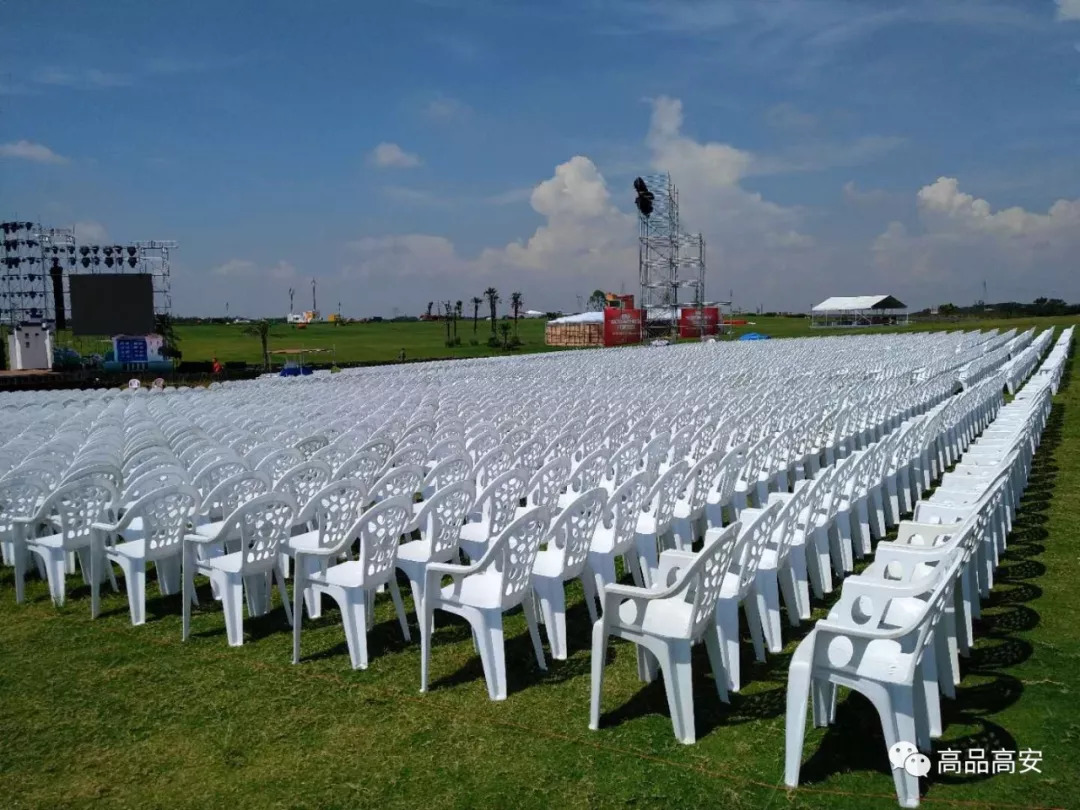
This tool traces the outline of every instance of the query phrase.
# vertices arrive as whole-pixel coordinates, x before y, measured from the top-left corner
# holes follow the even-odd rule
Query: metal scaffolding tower
[[[640,306],[643,312],[643,339],[678,335],[680,307],[690,305],[698,308],[699,324],[705,295],[705,242],[702,234],[686,234],[680,228],[678,190],[668,174],[645,175],[641,178],[652,193],[652,210],[648,214],[639,210],[639,264]],[[691,290],[690,296],[680,295],[682,289]]]

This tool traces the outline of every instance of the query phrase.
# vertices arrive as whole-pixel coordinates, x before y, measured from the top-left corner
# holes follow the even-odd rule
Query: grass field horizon
[[[306,362],[322,364],[337,363],[390,363],[396,361],[402,348],[408,361],[466,358],[569,350],[563,347],[550,347],[544,344],[545,321],[541,319],[520,319],[517,327],[522,346],[512,350],[490,347],[487,342],[492,334],[489,321],[480,321],[474,334],[471,320],[460,321],[457,328],[461,346],[446,347],[446,328],[444,322],[357,322],[340,325],[324,322],[311,324],[303,329],[279,322],[274,324],[269,339],[269,350],[294,349],[325,349],[327,353],[314,353],[306,356]],[[734,327],[734,338],[751,331],[777,338],[826,336],[909,331],[943,331],[999,328],[1003,330],[1060,327],[1080,323],[1080,317],[1073,316],[917,321],[905,326],[853,328],[812,328],[807,318],[749,315],[747,325]],[[260,339],[244,332],[244,324],[179,324],[176,329],[184,362],[206,362],[216,357],[221,363],[242,362],[252,365],[262,364]],[[57,344],[74,346],[81,354],[102,353],[109,347],[108,338],[73,338],[63,332]],[[279,355],[271,360],[276,367],[284,361]]]

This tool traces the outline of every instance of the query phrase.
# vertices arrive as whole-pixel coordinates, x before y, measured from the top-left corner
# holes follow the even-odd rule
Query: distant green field
[[[487,340],[491,335],[490,322],[481,321],[474,336],[471,320],[465,320],[458,323],[458,334],[463,345],[447,348],[445,324],[440,322],[354,323],[339,326],[329,323],[312,324],[303,329],[276,323],[270,337],[270,349],[326,349],[329,353],[308,355],[306,361],[321,363],[394,362],[403,348],[407,360],[478,357],[509,353],[505,349],[488,347]],[[735,328],[734,337],[752,331],[778,338],[894,331],[918,331],[952,329],[1017,328],[1064,326],[1079,322],[1076,317],[941,321],[917,323],[902,327],[812,329],[806,318],[745,316],[749,323]],[[245,333],[242,325],[203,324],[177,326],[184,361],[208,361],[261,363],[259,339]],[[544,342],[545,320],[518,320],[518,334],[522,344],[514,354],[550,351]],[[71,346],[84,355],[103,353],[110,347],[106,338],[74,338],[62,332],[57,344]],[[273,360],[276,365],[282,362],[279,356]],[[469,345],[474,338],[478,345]]]
[[[358,323],[336,326],[329,324],[313,324],[302,330],[286,325],[275,325],[270,342],[270,349],[307,348],[332,349],[336,362],[394,361],[403,347],[408,359],[430,359],[452,357],[474,357],[508,353],[502,349],[491,349],[486,342],[491,335],[490,324],[481,323],[476,334],[479,346],[468,345],[473,334],[471,322],[459,322],[459,335],[463,345],[451,348],[445,345],[445,325],[438,322],[408,322],[404,323]],[[908,327],[871,329],[811,329],[806,319],[781,317],[749,318],[752,324],[735,328],[735,336],[754,331],[778,338],[817,335],[909,330],[1014,328],[1021,330],[1034,326],[1042,328],[1077,323],[1077,318],[1047,318],[914,324]],[[243,327],[236,325],[191,325],[177,328],[184,359],[194,361],[216,358],[223,362],[234,361],[260,362],[260,347],[258,339],[242,333]],[[523,344],[515,353],[549,351],[544,342],[545,321],[540,320],[520,320],[517,331]]]

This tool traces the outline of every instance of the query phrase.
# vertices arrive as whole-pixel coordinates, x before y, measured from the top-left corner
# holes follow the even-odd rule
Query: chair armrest
[[[185,533],[184,540],[187,541],[203,544],[209,544],[221,542],[225,539],[218,536],[208,537],[192,533]]]

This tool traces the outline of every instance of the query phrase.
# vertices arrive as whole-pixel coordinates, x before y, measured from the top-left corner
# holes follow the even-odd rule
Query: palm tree
[[[598,289],[591,294],[588,300],[588,305],[591,310],[602,311],[606,305],[606,295],[603,291]]]
[[[496,331],[496,325],[497,315],[496,311],[497,303],[501,300],[495,287],[490,287],[485,290],[484,294],[488,301],[490,309],[490,315],[492,334],[495,335]]]
[[[510,325],[504,322],[505,323],[500,324],[500,330],[502,334],[503,342],[504,347],[510,348],[509,339],[510,329]]]
[[[474,297],[470,300],[474,308],[473,320],[474,326],[474,337],[478,327],[478,314],[480,305],[483,303],[483,299],[479,297]]]
[[[457,300],[454,307],[455,313],[455,317],[459,319],[462,318],[463,312],[463,301]]]
[[[245,326],[242,332],[247,335],[258,337],[260,341],[263,358],[264,369],[269,371],[270,365],[268,342],[273,323],[268,319],[253,321],[253,322]]]
[[[432,316],[432,310],[435,302],[428,302],[427,306],[426,317],[430,320]]]
[[[523,302],[523,295],[519,292],[514,292],[511,296],[511,302],[514,324],[514,334],[516,338],[518,334],[518,320]]]

